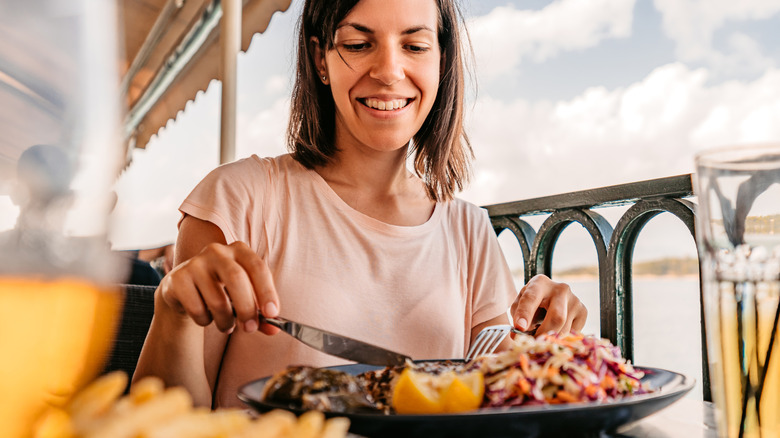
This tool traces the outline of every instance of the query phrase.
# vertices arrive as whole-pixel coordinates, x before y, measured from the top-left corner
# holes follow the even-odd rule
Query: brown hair
[[[463,126],[464,62],[461,45],[461,30],[462,16],[454,0],[437,0],[439,12],[438,37],[442,59],[439,86],[436,99],[426,119],[417,133],[413,136],[411,153],[415,153],[414,166],[416,174],[423,180],[430,198],[437,201],[450,200],[456,191],[462,190],[469,178],[473,153]],[[321,82],[309,48],[311,38],[316,36],[323,51],[332,49],[337,26],[360,0],[306,0],[299,23],[296,76],[291,99],[291,112],[287,135],[289,149],[296,160],[309,169],[327,164],[337,151],[335,140],[335,105],[329,87]]]

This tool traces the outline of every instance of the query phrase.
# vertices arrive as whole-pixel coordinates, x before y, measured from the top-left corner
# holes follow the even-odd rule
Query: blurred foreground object
[[[111,188],[121,167],[122,154],[118,140],[120,113],[116,67],[116,9],[113,1],[61,0],[29,0],[0,3],[0,186],[0,197],[8,198],[17,209],[0,211],[5,218],[16,214],[13,229],[0,231],[0,420],[5,437],[30,436],[36,419],[46,410],[63,405],[71,395],[95,376],[102,366],[111,341],[122,298],[113,286],[124,273],[121,259],[111,257],[106,239]]]
[[[326,419],[320,411],[309,411],[298,418],[290,412],[278,410],[253,418],[245,410],[231,409],[214,411],[204,408],[194,408],[189,394],[182,388],[164,388],[161,380],[148,377],[134,384],[129,394],[120,398],[127,382],[127,375],[122,372],[114,372],[101,377],[77,394],[63,407],[49,409],[37,425],[35,438],[56,437],[60,438],[73,437],[117,438],[142,436],[147,438],[246,437],[290,438],[297,437],[324,438],[342,438],[346,436],[350,421],[345,418]]]
[[[695,188],[699,201],[696,230],[702,278],[705,323],[707,336],[712,393],[716,408],[720,437],[780,437],[780,351],[777,333],[780,316],[780,144],[771,145],[743,146],[707,151],[696,156]]]

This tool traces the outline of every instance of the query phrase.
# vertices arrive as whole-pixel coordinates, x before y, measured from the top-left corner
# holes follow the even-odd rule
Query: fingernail
[[[225,333],[228,334],[232,334],[232,332],[233,332],[235,328],[235,324],[229,328]]]
[[[247,333],[251,333],[255,332],[258,328],[258,322],[256,319],[252,319],[245,322],[244,323],[244,329]]]
[[[520,330],[523,331],[527,330],[528,323],[526,319],[525,318],[521,318],[517,320],[517,325]]]
[[[268,302],[264,307],[263,315],[267,317],[272,317],[277,316],[278,310],[277,305],[273,302]]]

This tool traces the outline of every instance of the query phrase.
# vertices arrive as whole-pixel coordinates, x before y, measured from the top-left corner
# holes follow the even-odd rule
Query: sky
[[[534,0],[518,1],[471,0],[462,3],[475,56],[467,100],[467,128],[476,157],[473,182],[458,196],[479,206],[693,172],[695,152],[714,147],[780,140],[780,0]],[[133,162],[117,182],[118,201],[111,240],[118,249],[153,247],[175,241],[179,204],[206,173],[218,165],[220,83],[215,81],[145,148],[133,152]],[[302,2],[295,0],[287,12],[275,14],[266,33],[255,36],[248,52],[239,56],[237,159],[251,155],[273,156],[285,153],[284,140],[292,77],[294,30]],[[640,241],[641,257],[649,259],[676,254],[695,256],[694,242],[683,226],[671,217],[661,217],[651,223]],[[572,253],[596,254],[585,233],[571,231]],[[560,266],[583,264],[581,259],[561,256]],[[504,247],[511,266],[517,263],[517,251]],[[621,211],[606,211],[605,215],[614,225]]]

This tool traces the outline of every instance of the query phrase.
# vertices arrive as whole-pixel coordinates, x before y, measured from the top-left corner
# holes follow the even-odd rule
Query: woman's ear
[[[310,52],[320,79],[324,84],[329,85],[329,77],[327,72],[327,68],[326,64],[324,51],[317,37],[311,37],[309,44]]]

